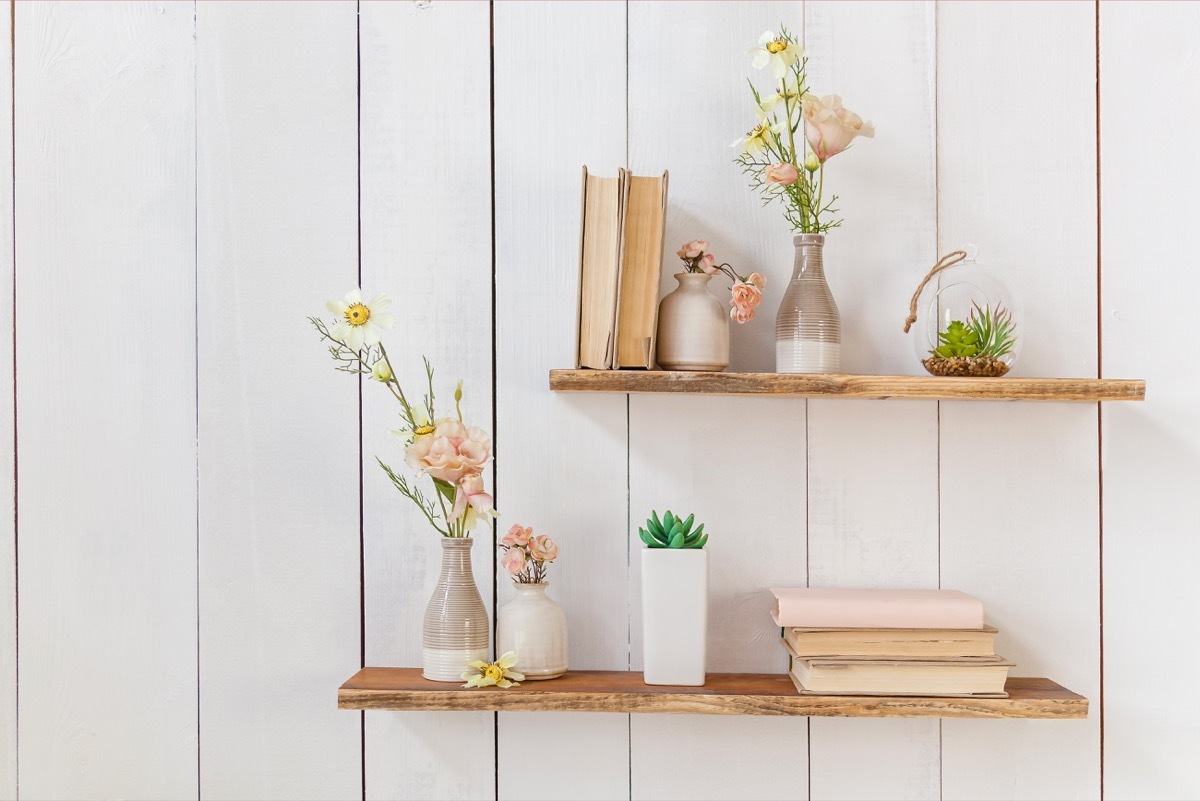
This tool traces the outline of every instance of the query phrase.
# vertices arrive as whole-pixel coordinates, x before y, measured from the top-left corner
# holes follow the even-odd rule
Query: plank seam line
[[[198,83],[198,0],[193,0],[193,204],[193,241],[194,387],[194,486],[196,506],[195,511],[195,605],[196,645],[196,796],[199,801],[202,795],[201,710],[201,524],[200,428],[199,405],[200,399],[199,316],[199,199],[198,134],[199,124]]]
[[[1104,597],[1104,511],[1103,404],[1097,402],[1097,505],[1098,571],[1099,661],[1098,714],[1099,736],[1099,788],[1102,801],[1105,797],[1105,722]],[[1103,301],[1102,218],[1101,82],[1100,1],[1094,0],[1095,96],[1096,246],[1096,337],[1097,379],[1103,378]]]
[[[495,86],[495,4],[488,0],[489,70],[489,132],[491,289],[491,418],[493,442],[499,442],[498,431],[498,399],[499,388],[498,371],[497,266],[496,232],[497,228],[496,201],[497,192]],[[493,652],[499,658],[498,625],[497,536],[494,521],[491,526],[492,588],[492,620]],[[500,737],[499,712],[493,712],[493,786],[494,798],[498,801],[500,785],[499,772],[500,750],[499,743]],[[499,508],[499,465],[493,460],[492,474],[494,507]]]
[[[931,108],[933,140],[933,166],[935,218],[934,223],[935,235],[934,246],[936,259],[942,247],[940,224],[940,141],[939,137],[940,87],[938,78],[940,73],[939,28],[939,5],[935,2],[932,6],[931,16],[932,36],[932,97]],[[941,403],[939,399],[935,404],[936,425],[935,436],[936,527],[937,531],[937,570],[938,588],[942,589],[942,501],[941,494],[942,468],[941,463],[942,447]],[[938,801],[944,801],[944,721],[938,718]]]
[[[16,199],[16,135],[15,122],[16,84],[15,80],[16,10],[15,0],[10,0],[10,89],[11,93],[10,130],[12,185],[11,189],[12,263],[12,297],[11,302],[12,324],[12,346],[13,412],[12,424],[13,446],[13,540],[14,562],[13,568],[14,588],[14,713],[16,725],[14,729],[14,779],[16,798],[20,798],[20,626],[19,561],[19,495],[17,403],[17,322]]]
[[[358,453],[358,561],[359,585],[360,661],[360,668],[366,665],[365,564],[364,475],[363,381],[360,373],[357,377]],[[356,1],[355,11],[356,107],[355,111],[356,167],[356,282],[361,289],[362,283],[362,132],[361,109],[362,80],[361,59],[361,2]],[[360,711],[359,731],[360,747],[360,790],[362,801],[367,800],[367,775],[365,711]]]

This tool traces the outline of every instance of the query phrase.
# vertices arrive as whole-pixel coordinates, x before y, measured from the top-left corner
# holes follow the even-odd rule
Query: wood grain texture
[[[525,683],[503,690],[497,688],[465,689],[460,685],[429,681],[421,677],[419,668],[367,668],[360,670],[338,689],[338,707],[344,709],[437,710],[441,711],[500,710],[740,715],[803,715],[873,717],[903,716],[922,717],[1000,717],[1071,718],[1087,716],[1088,700],[1046,678],[1010,678],[1006,686],[1009,698],[944,698],[800,695],[786,674],[709,673],[705,685],[698,687],[669,687],[644,685],[640,672],[610,671],[570,671],[558,680]]]
[[[358,403],[354,379],[338,372],[305,317],[325,314],[324,302],[344,294],[356,281],[357,236],[355,8],[351,3],[199,3],[197,13],[199,132],[199,496],[201,795],[206,798],[348,798],[362,795],[359,720],[331,713],[327,700],[330,677],[359,665]],[[196,756],[191,753],[191,793],[195,795]]]
[[[554,391],[573,392],[660,393],[736,395],[749,394],[818,398],[832,396],[875,399],[980,400],[1019,400],[1064,402],[1139,401],[1145,398],[1145,381],[1129,379],[1015,378],[954,378],[874,375],[683,372],[661,371],[607,371],[555,369],[550,371],[549,387]]]
[[[1096,375],[1095,7],[1091,4],[1045,2],[1036,4],[944,3],[938,4],[939,251],[944,252],[974,241],[981,263],[993,266],[1024,304],[1025,346],[1012,381],[1028,375]],[[990,623],[998,627],[997,650],[1017,662],[1016,672],[1052,675],[1092,698],[1099,692],[1099,571],[1097,406],[1072,405],[941,404],[941,586],[966,591],[984,600]],[[969,720],[943,722],[942,788],[945,798],[1095,798],[1100,796],[1100,716],[1048,731],[1022,722],[989,729]],[[1004,94],[1023,98],[1023,113],[1018,116],[981,96],[981,87],[1003,87]],[[1054,119],[1031,149],[1025,119]],[[979,781],[999,763],[1021,765],[1021,770]]]
[[[1200,373],[1178,369],[1172,356],[1156,357],[1155,342],[1179,332],[1193,313],[1200,281],[1188,258],[1178,263],[1179,247],[1189,248],[1200,205],[1193,187],[1200,183],[1200,158],[1186,133],[1200,125],[1200,104],[1177,100],[1194,96],[1200,73],[1195,31],[1200,29],[1200,4],[1106,2],[1100,3],[1102,250],[1103,373],[1115,374],[1136,364],[1154,383],[1153,403],[1130,409],[1103,409],[1104,790],[1106,798],[1200,799],[1200,736],[1194,700],[1183,704],[1168,701],[1169,696],[1194,696],[1194,666],[1200,659],[1200,643],[1194,635],[1179,636],[1192,612],[1200,607],[1200,586],[1194,577],[1200,559],[1200,539],[1195,534],[1200,508],[1195,479],[1200,472]],[[1172,126],[1142,128],[1120,111],[1131,103],[1159,106],[1177,103]],[[1162,691],[1162,696],[1139,693],[1149,687]],[[1146,657],[1168,647],[1163,658]]]
[[[13,348],[13,318],[14,280],[12,195],[13,159],[0,156],[0,801],[15,801],[17,794],[17,690],[16,530],[15,487],[16,474]],[[12,154],[12,102],[11,15],[0,13],[0,68],[0,154]]]
[[[639,395],[629,398],[629,571],[630,667],[642,666],[641,587],[641,545],[636,528],[654,509],[696,514],[710,533],[708,669],[716,671],[776,671],[786,664],[769,617],[769,586],[802,582],[805,568],[803,509],[804,410],[802,401]],[[767,277],[768,296],[752,324],[731,326],[731,362],[735,370],[773,369],[775,311],[793,259],[790,234],[773,209],[764,209],[746,185],[727,143],[756,123],[745,79],[752,70],[746,50],[766,28],[798,10],[798,5],[785,2],[682,3],[630,2],[628,31],[630,167],[639,175],[671,171],[661,292],[673,291],[681,263],[674,254],[679,244],[699,237],[743,275],[756,270]],[[795,796],[806,766],[806,720],[776,720],[767,728],[738,723],[736,740],[719,717],[686,718],[652,715],[635,717],[630,724],[630,797],[634,799],[755,799]],[[769,421],[772,436],[731,447],[727,428],[753,420]],[[753,504],[740,500],[758,496],[767,477],[787,498],[775,503]],[[728,303],[729,282],[723,277],[713,281],[711,292]],[[663,743],[677,753],[672,770],[663,771]],[[696,44],[682,51],[668,42]],[[725,759],[711,758],[719,746]],[[769,547],[772,559],[758,556]]]
[[[934,6],[924,2],[830,2],[811,0],[804,4],[804,44],[810,56],[808,75],[817,95],[841,94],[847,106],[879,125],[877,136],[828,163],[826,174],[845,225],[828,235],[825,263],[842,316],[842,366],[848,373],[923,373],[909,336],[903,334],[896,317],[923,271],[937,259],[934,98]],[[938,587],[937,403],[876,404],[864,399],[816,398],[808,402],[808,579],[814,587]],[[810,731],[810,783],[813,799],[937,799],[940,792],[940,727],[936,720],[891,720],[878,725],[844,719],[812,720]],[[886,80],[880,74],[880,64],[888,64]]]
[[[495,434],[492,407],[491,224],[490,155],[489,8],[486,2],[434,3],[424,9],[413,3],[363,2],[360,9],[362,284],[368,296],[385,291],[395,299],[396,325],[384,335],[394,369],[409,395],[419,399],[425,394],[424,355],[433,363],[440,415],[453,415],[453,390],[463,379],[465,421]],[[375,457],[404,472],[402,440],[389,433],[400,421],[397,402],[375,382],[365,382],[362,405],[366,658],[368,662],[420,664],[424,611],[436,584],[442,552],[438,537],[418,510],[391,485]],[[481,714],[459,718],[376,716],[366,721],[366,798],[477,798],[494,792],[494,717]],[[490,613],[495,559],[492,532],[480,525],[471,557],[475,581]],[[484,477],[489,488],[495,486],[490,472]],[[452,40],[454,57],[446,58]]]
[[[16,6],[16,54],[15,232],[24,268],[17,271],[17,350],[20,474],[20,795],[24,798],[178,798],[196,795],[196,729],[195,267],[194,26],[192,3],[40,3]]]
[[[605,2],[503,2],[494,5],[496,280],[496,430],[498,526],[503,530],[518,522],[555,538],[563,554],[550,570],[550,594],[567,613],[571,668],[626,669],[628,665],[626,506],[626,399],[619,396],[563,396],[545,392],[545,373],[556,365],[573,363],[580,215],[580,166],[609,177],[626,164],[625,4]],[[515,799],[614,798],[628,794],[629,719],[616,715],[500,715],[498,797]],[[530,752],[552,764],[571,765],[564,771],[529,771],[525,764]],[[547,48],[570,42],[570,56],[547,61]],[[498,586],[498,604],[513,597],[506,576]]]

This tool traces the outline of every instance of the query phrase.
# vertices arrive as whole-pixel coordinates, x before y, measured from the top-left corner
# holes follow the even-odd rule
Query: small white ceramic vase
[[[546,595],[548,582],[528,584],[515,582],[516,598],[499,608],[497,619],[497,651],[501,655],[511,651],[517,655],[516,670],[524,674],[527,681],[559,678],[568,670],[568,647],[566,619],[562,608]]]
[[[673,275],[680,285],[660,302],[656,351],[659,366],[667,370],[698,371],[723,371],[729,364],[729,311],[708,290],[707,285],[713,276],[703,273],[682,272]]]
[[[708,567],[707,552],[702,549],[645,548],[642,552],[643,680],[647,685],[668,685],[699,686],[705,684],[707,647]]]

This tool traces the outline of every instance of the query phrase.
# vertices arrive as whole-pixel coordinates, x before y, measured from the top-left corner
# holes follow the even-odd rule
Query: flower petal
[[[498,659],[497,659],[495,664],[506,670],[511,667],[515,666],[517,662],[517,656],[514,651],[508,651]]]
[[[508,677],[517,681],[524,681],[526,677],[523,673],[509,670],[504,674]]]
[[[394,324],[394,316],[390,314],[382,313],[373,310],[372,312],[371,321],[383,329],[390,329]]]
[[[756,50],[752,65],[754,69],[761,69],[766,66],[770,58],[770,54],[764,49],[762,50]]]
[[[326,303],[326,307],[329,311],[331,313],[339,317],[343,316],[349,308],[349,306],[343,302],[338,300],[331,300]]]
[[[362,294],[360,289],[356,288],[346,294],[345,301],[348,305],[358,304],[362,302]]]

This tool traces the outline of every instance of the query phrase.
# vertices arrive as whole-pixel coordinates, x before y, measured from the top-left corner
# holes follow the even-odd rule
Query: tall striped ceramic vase
[[[826,280],[823,267],[824,234],[798,234],[793,237],[795,252],[793,275],[784,294],[776,319],[776,373],[837,373],[840,368],[841,329],[839,312]]]
[[[487,613],[473,578],[470,554],[474,539],[442,537],[442,563],[438,583],[426,610],[423,631],[423,677],[434,681],[461,682],[463,672],[468,662],[488,659],[489,641],[489,623]]]

